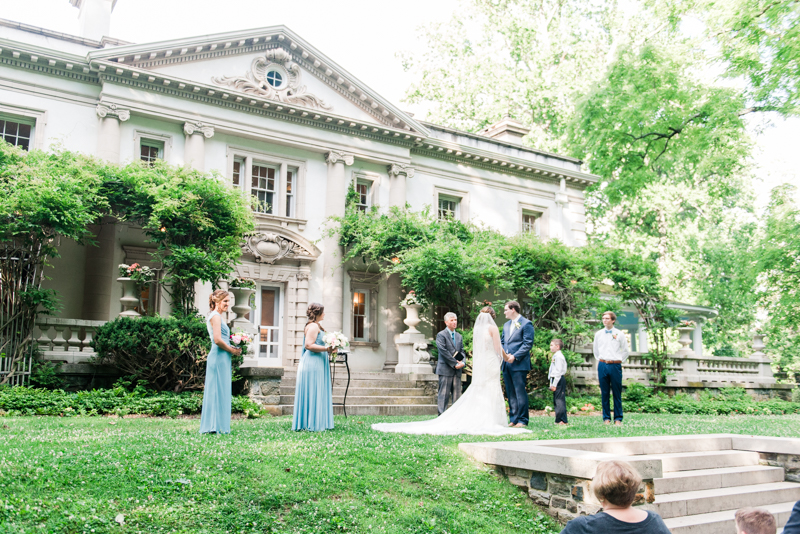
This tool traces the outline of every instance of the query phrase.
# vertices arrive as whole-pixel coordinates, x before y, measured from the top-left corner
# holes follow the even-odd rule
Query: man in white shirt
[[[555,423],[561,425],[568,425],[566,405],[566,384],[567,362],[562,352],[563,344],[562,340],[558,339],[553,339],[550,344],[550,350],[553,354],[550,368],[548,374],[550,389],[553,393],[553,398],[555,417]]]
[[[593,346],[594,357],[598,362],[598,378],[601,390],[602,412],[605,424],[611,424],[611,417],[609,401],[609,390],[613,394],[614,406],[614,423],[622,426],[623,414],[621,394],[622,390],[622,364],[627,358],[629,353],[626,335],[620,330],[614,327],[617,318],[614,312],[608,311],[603,313],[602,320],[605,327],[595,334]]]

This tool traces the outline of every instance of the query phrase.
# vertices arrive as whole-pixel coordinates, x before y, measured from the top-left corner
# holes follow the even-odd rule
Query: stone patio
[[[659,512],[673,534],[728,534],[735,531],[734,514],[737,509],[748,506],[765,507],[775,515],[780,527],[784,525],[795,502],[800,500],[800,439],[722,434],[702,435],[476,443],[461,443],[459,448],[473,458],[493,468],[527,493],[532,500],[563,523],[576,516],[597,513],[601,508],[591,489],[591,481],[599,462],[615,459],[627,461],[642,474],[643,482],[634,504]]]

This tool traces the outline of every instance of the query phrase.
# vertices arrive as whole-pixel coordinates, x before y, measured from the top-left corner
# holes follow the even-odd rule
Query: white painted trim
[[[379,205],[379,188],[382,175],[378,173],[358,169],[352,170],[352,176],[351,187],[355,185],[357,181],[368,182],[370,188],[368,208]]]
[[[33,128],[30,149],[45,149],[44,142],[44,134],[47,121],[47,111],[39,109],[0,103],[0,113],[8,119],[21,119],[25,122],[33,122]]]
[[[525,212],[538,214],[539,220],[538,237],[543,240],[550,239],[550,211],[549,207],[542,204],[535,204],[520,202],[518,202],[518,231],[522,233],[522,217]]]
[[[454,198],[458,200],[458,219],[465,223],[468,223],[470,219],[470,195],[467,191],[451,189],[438,186],[433,186],[433,203],[434,215],[438,217],[438,202],[440,196]]]
[[[134,145],[134,160],[140,159],[140,145],[142,140],[146,140],[163,143],[163,160],[168,163],[172,163],[170,159],[172,144],[172,136],[146,131],[135,129],[133,137]]]

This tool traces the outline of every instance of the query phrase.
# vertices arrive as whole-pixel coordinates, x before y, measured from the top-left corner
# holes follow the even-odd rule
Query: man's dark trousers
[[[564,423],[568,423],[566,405],[566,377],[562,376],[556,385],[556,389],[553,393],[553,397],[555,416],[555,422],[558,423],[562,422]]]
[[[526,389],[526,380],[528,371],[510,371],[507,366],[503,371],[504,382],[509,403],[509,409],[510,423],[521,423],[526,426],[529,421],[529,410],[528,395]]]
[[[609,392],[613,393],[614,409],[614,421],[622,421],[623,417],[622,400],[621,396],[622,388],[622,363],[609,364],[602,362],[598,362],[598,378],[601,391],[602,413],[604,421],[611,421],[609,398]]]

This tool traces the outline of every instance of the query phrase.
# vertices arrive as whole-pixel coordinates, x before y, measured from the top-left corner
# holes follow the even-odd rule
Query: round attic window
[[[276,69],[272,69],[266,73],[266,77],[267,83],[271,86],[276,89],[280,88],[284,82],[284,75]]]

